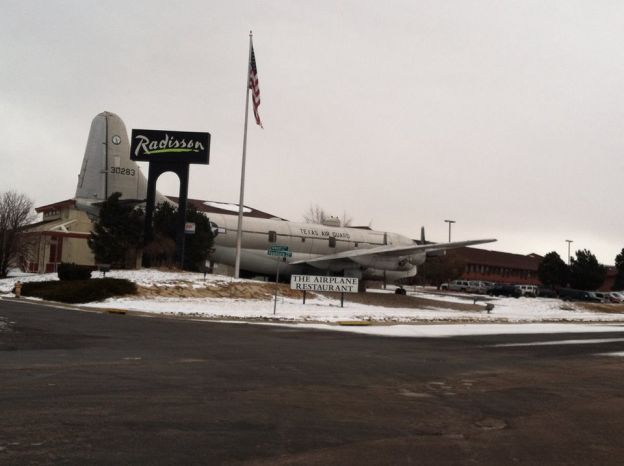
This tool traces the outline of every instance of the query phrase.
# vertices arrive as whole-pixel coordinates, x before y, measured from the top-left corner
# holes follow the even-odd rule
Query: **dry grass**
[[[620,303],[617,304],[613,303],[593,303],[577,302],[576,305],[585,309],[592,312],[611,313],[615,313],[617,314],[624,313],[624,304]]]
[[[436,309],[442,307],[459,311],[484,311],[484,304],[460,303],[446,302],[418,297],[383,293],[368,292],[364,293],[345,294],[345,302],[350,302],[392,308]],[[340,299],[339,293],[327,293],[327,295],[335,298]]]
[[[205,287],[193,287],[190,282],[178,282],[170,285],[159,285],[148,287],[139,286],[138,293],[141,297],[150,298],[162,297],[175,298],[221,298],[271,300],[275,292],[275,283],[246,283],[236,282],[215,284],[207,283]],[[416,297],[372,292],[374,293],[351,293],[345,294],[345,302],[350,302],[392,308],[403,308],[426,309],[438,308],[442,305],[440,301]],[[443,307],[459,311],[484,311],[484,304],[458,303],[444,302]],[[302,292],[291,290],[288,284],[279,284],[278,296],[302,299]],[[334,299],[340,299],[340,293],[322,293]],[[316,293],[308,292],[306,296],[310,299],[315,297]]]
[[[251,299],[267,300],[273,298],[275,291],[275,283],[247,283],[235,282],[219,284],[207,284],[206,287],[197,288],[192,286],[191,282],[177,282],[176,284],[168,285],[157,285],[149,287],[138,286],[138,295],[147,298],[163,297],[180,298],[218,298]],[[288,297],[299,298],[301,293],[291,290],[289,286],[284,284],[279,284],[278,295]]]

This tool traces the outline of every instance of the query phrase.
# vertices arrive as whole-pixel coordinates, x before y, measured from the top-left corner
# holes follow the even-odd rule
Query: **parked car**
[[[595,292],[590,292],[590,295],[596,297],[602,301],[600,302],[611,302],[608,292],[603,292],[597,291]]]
[[[536,297],[538,293],[538,287],[535,285],[531,285],[524,284],[520,285],[516,285],[517,287],[520,291],[522,295],[522,296],[531,297]]]
[[[489,287],[486,283],[487,282],[479,281],[470,281],[470,286],[468,290],[469,292],[481,294],[486,294]]]
[[[590,299],[589,300],[589,301],[594,302],[598,302],[602,303],[604,301],[601,297],[597,296],[595,292],[588,291],[586,292]]]
[[[521,296],[521,292],[515,285],[505,284],[497,284],[487,290],[487,294],[493,296],[504,296],[513,297],[517,298]]]
[[[559,298],[565,301],[580,301],[597,302],[601,302],[601,299],[595,296],[593,296],[587,291],[573,289],[567,288],[562,288],[558,290]]]
[[[609,292],[608,295],[610,302],[615,303],[620,303],[624,302],[624,294],[620,292]]]
[[[551,298],[555,298],[557,297],[557,293],[552,288],[544,287],[539,287],[538,289],[537,296],[540,297]]]
[[[448,290],[450,291],[454,291],[469,292],[470,288],[471,288],[470,281],[466,280],[452,280],[448,285]]]

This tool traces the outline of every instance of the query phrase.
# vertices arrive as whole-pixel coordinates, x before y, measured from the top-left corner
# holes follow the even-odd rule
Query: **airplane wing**
[[[346,259],[376,255],[382,255],[387,257],[396,256],[406,256],[422,252],[438,251],[493,242],[498,241],[495,239],[482,239],[480,240],[473,240],[444,243],[435,243],[419,245],[411,245],[383,246],[366,249],[352,250],[334,254],[320,256],[308,259],[289,262],[292,265]]]

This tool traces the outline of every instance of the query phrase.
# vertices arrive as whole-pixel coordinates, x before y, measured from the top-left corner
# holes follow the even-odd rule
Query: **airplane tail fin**
[[[434,257],[445,256],[446,254],[446,250],[439,250],[435,251],[427,251],[426,253],[427,257]],[[425,236],[425,227],[423,226],[422,225],[421,230],[420,244],[423,245],[427,244],[427,242]]]
[[[77,184],[75,198],[78,206],[90,206],[105,201],[112,193],[121,192],[121,199],[133,200],[138,203],[145,202],[147,190],[147,180],[136,163],[130,159],[130,147],[129,140],[125,125],[119,116],[110,112],[102,112],[93,119]],[[166,197],[156,192],[156,203],[169,202]]]

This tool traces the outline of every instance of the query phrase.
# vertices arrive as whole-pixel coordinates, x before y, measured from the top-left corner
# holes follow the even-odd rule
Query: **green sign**
[[[289,251],[289,247],[288,246],[278,245],[273,245],[267,250],[267,254],[271,256],[273,256],[292,257],[292,253]]]

